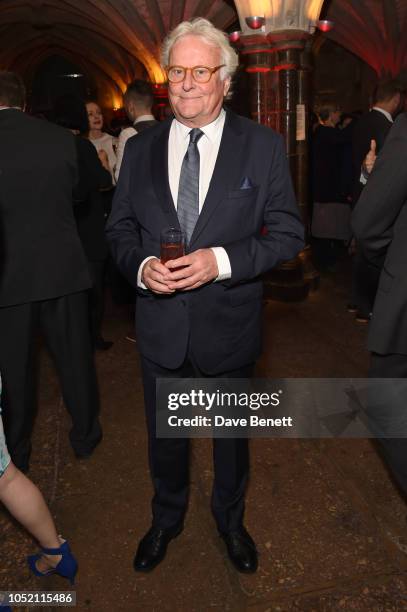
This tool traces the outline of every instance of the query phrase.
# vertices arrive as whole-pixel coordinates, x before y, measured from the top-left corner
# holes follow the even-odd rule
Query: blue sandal
[[[42,548],[42,553],[28,556],[27,561],[30,568],[34,575],[43,577],[53,574],[57,574],[70,580],[71,585],[74,585],[75,576],[78,569],[78,565],[76,560],[72,554],[67,541],[66,541],[58,548]],[[36,568],[36,563],[43,555],[61,555],[62,557],[57,566],[45,572],[41,572]]]

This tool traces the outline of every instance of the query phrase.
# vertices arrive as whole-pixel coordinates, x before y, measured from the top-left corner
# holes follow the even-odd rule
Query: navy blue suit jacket
[[[261,325],[262,283],[259,276],[279,264],[296,256],[303,246],[303,227],[293,191],[282,137],[270,129],[228,111],[216,164],[204,204],[190,242],[190,251],[209,247],[222,246],[229,256],[232,273],[231,279],[221,282],[211,282],[195,290],[164,296],[140,290],[137,304],[136,331],[140,351],[147,358],[167,368],[178,368],[190,350],[200,369],[209,374],[216,374],[238,368],[254,361],[261,351]],[[127,144],[110,217],[107,224],[107,235],[115,261],[130,283],[136,286],[138,268],[145,257],[160,254],[160,231],[166,226],[179,226],[168,180],[168,143],[171,119],[130,139]]]

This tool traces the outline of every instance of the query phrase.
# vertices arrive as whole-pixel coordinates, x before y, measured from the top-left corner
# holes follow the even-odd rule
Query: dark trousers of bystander
[[[31,435],[35,413],[36,365],[36,338],[40,329],[43,333],[54,361],[61,386],[65,405],[72,419],[72,427],[69,435],[71,444],[76,454],[80,456],[91,453],[102,437],[101,429],[98,418],[99,408],[98,390],[89,330],[88,307],[88,294],[84,291],[52,299],[0,308],[0,368],[3,385],[2,406],[6,439],[10,454],[14,463],[23,470],[27,470],[31,447]]]
[[[106,259],[97,261],[89,260],[89,269],[91,274],[92,286],[89,296],[89,306],[90,326],[91,336],[94,343],[102,338],[102,325],[105,308],[105,276],[107,260]]]
[[[356,251],[352,259],[352,267],[351,294],[350,303],[357,306],[358,312],[362,315],[368,317],[372,311],[378,285],[381,270],[372,266],[366,259],[363,253],[357,245]]]
[[[380,437],[377,441],[384,457],[391,470],[393,475],[405,496],[407,497],[407,437],[389,438]],[[371,378],[382,378],[407,379],[407,355],[399,354],[382,354],[372,353],[368,377]],[[389,419],[392,418],[392,413],[395,412],[399,415],[400,411],[398,407],[389,406]]]

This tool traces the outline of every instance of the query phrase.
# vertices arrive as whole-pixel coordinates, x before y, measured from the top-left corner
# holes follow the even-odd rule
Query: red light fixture
[[[249,27],[254,30],[257,30],[264,26],[265,22],[265,17],[263,16],[250,16],[245,18],[245,21],[248,26]]]
[[[334,26],[334,22],[329,20],[317,20],[315,24],[317,29],[321,30],[320,31],[325,33],[331,31]]]
[[[235,31],[229,34],[229,41],[232,43],[236,43],[239,41],[241,34],[241,32],[239,31]]]

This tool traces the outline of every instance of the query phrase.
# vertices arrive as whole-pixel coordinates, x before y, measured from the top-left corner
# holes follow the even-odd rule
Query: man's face
[[[230,86],[230,80],[229,76],[223,82],[220,78],[220,71],[215,72],[207,83],[197,83],[193,78],[190,70],[188,70],[184,81],[179,83],[169,83],[169,100],[175,116],[180,122],[190,127],[201,127],[214,121],[219,114],[226,94]],[[197,66],[216,67],[223,63],[221,59],[221,53],[219,48],[208,44],[203,38],[188,34],[175,43],[171,51],[169,61],[169,66],[179,66],[190,68]]]

